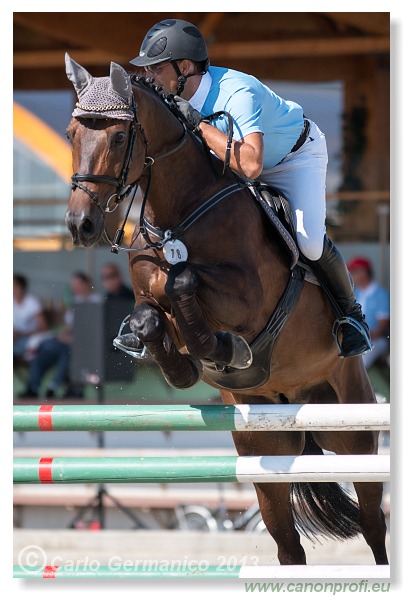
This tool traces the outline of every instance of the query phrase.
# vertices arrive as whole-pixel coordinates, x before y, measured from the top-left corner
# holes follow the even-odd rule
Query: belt
[[[305,118],[304,121],[304,127],[302,132],[300,136],[295,144],[291,150],[290,153],[296,152],[304,143],[306,140],[309,134],[310,130],[310,122],[309,120]]]

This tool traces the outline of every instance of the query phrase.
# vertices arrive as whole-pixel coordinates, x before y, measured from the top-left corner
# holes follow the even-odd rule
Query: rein
[[[154,157],[147,156],[147,150],[148,146],[144,131],[137,117],[137,105],[132,94],[130,107],[133,113],[133,119],[130,126],[129,137],[122,169],[118,178],[105,175],[82,174],[74,173],[71,178],[71,190],[78,188],[87,194],[100,210],[103,216],[114,211],[121,202],[132,192],[122,225],[117,231],[112,242],[105,228],[104,233],[106,239],[111,246],[111,251],[116,254],[120,251],[133,252],[145,250],[150,248],[163,249],[166,243],[177,239],[212,208],[231,194],[247,186],[247,184],[239,182],[227,186],[206,200],[180,223],[172,229],[162,230],[155,227],[147,221],[144,215],[150,187],[152,174],[152,167],[155,161],[168,157],[178,151],[185,144],[187,133],[189,132],[187,124],[175,108],[172,102],[168,97],[166,104],[179,118],[184,128],[182,135],[177,144],[171,149]],[[126,184],[136,136],[136,128],[137,126],[142,136],[146,152],[146,160],[142,174],[148,168],[148,179],[140,211],[139,224],[139,232],[136,237],[141,233],[147,243],[141,247],[124,247],[120,245],[124,235],[124,229],[139,185],[138,180],[130,184]],[[210,122],[222,115],[228,116],[229,129],[222,176],[229,165],[233,134],[233,121],[231,116],[223,110],[202,119],[206,122]],[[97,194],[91,191],[83,182],[97,183],[105,183],[113,186],[117,189],[108,199],[103,207]],[[110,210],[109,203],[115,197],[115,207]],[[148,235],[156,236],[160,240],[154,243]]]

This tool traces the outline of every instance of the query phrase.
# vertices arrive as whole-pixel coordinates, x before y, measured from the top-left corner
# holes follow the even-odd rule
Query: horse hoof
[[[133,333],[128,333],[116,337],[113,341],[113,346],[122,351],[135,358],[141,359],[145,357],[146,349],[144,345],[138,337]]]
[[[240,336],[233,336],[233,355],[231,361],[228,366],[238,369],[246,369],[251,366],[253,361],[253,357],[252,352],[248,343]]]

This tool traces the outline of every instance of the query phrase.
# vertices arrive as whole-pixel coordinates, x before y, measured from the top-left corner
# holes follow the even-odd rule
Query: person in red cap
[[[361,304],[370,332],[373,345],[373,351],[363,356],[364,363],[367,369],[372,366],[377,359],[388,353],[389,349],[390,305],[388,292],[374,280],[374,276],[373,267],[371,261],[364,257],[354,257],[348,262],[347,266],[353,278],[354,282],[356,299]]]

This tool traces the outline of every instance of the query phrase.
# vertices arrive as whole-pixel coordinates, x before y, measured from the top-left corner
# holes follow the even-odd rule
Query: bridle
[[[132,94],[130,108],[133,114],[129,132],[129,137],[122,169],[118,178],[105,175],[82,174],[74,173],[71,178],[71,190],[78,188],[87,194],[99,209],[104,217],[115,210],[120,203],[132,192],[122,225],[117,231],[112,242],[104,227],[104,233],[113,253],[117,253],[121,250],[129,252],[134,252],[151,248],[161,249],[170,239],[175,239],[202,217],[207,212],[222,200],[236,191],[248,185],[238,180],[206,200],[202,205],[195,210],[182,222],[173,229],[164,231],[160,230],[149,223],[144,216],[146,204],[151,183],[152,167],[155,161],[170,156],[181,148],[185,141],[187,134],[196,137],[173,105],[168,103],[169,108],[180,120],[183,126],[183,131],[179,140],[174,147],[154,157],[148,156],[148,145],[145,133],[137,116],[137,110],[138,106]],[[132,246],[125,248],[120,245],[124,235],[124,230],[140,180],[143,176],[145,171],[148,171],[148,178],[140,211],[139,226],[139,232],[146,241],[146,245],[136,248]],[[126,184],[136,136],[136,129],[138,129],[142,137],[145,149],[145,162],[139,178],[132,183]],[[104,183],[114,186],[116,190],[107,200],[103,207],[96,193],[90,190],[81,182]],[[209,122],[222,114],[227,115],[229,122],[229,131],[222,175],[224,175],[225,171],[229,164],[229,154],[232,142],[233,128],[232,117],[223,110],[204,119]],[[98,107],[99,112],[108,111],[116,107]],[[111,209],[108,204],[115,197],[115,207]],[[155,242],[151,241],[149,234],[154,235],[159,241]],[[116,110],[123,108],[119,106]]]
[[[127,181],[134,144],[136,137],[136,128],[138,128],[143,138],[147,155],[147,141],[143,130],[137,118],[137,105],[132,95],[130,108],[133,113],[133,118],[130,125],[128,141],[124,160],[120,175],[117,178],[105,175],[82,174],[74,173],[71,178],[71,188],[73,192],[77,187],[85,192],[91,199],[99,209],[103,215],[116,209],[116,206],[112,210],[109,206],[110,201],[114,198],[116,205],[120,203],[126,198],[137,184],[137,181],[127,185]],[[105,183],[115,187],[116,191],[110,196],[104,205],[102,205],[97,195],[81,182],[100,183]],[[108,110],[110,112],[111,106],[106,107],[100,107],[100,112]]]

